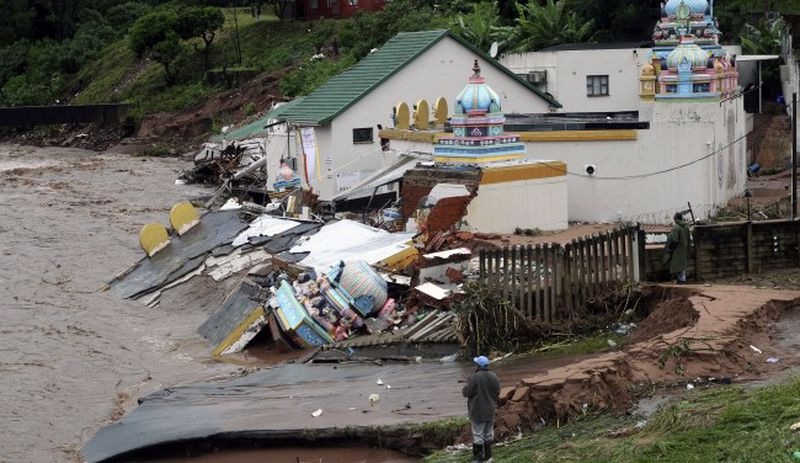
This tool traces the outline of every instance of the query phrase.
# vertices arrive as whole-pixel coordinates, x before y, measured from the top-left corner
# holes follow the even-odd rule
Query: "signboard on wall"
[[[315,177],[315,176],[319,171],[318,165],[319,161],[318,159],[316,142],[315,137],[315,131],[313,127],[302,127],[300,131],[301,142],[304,154],[305,164],[304,162],[306,182],[309,183],[310,179]]]
[[[359,183],[361,177],[360,172],[341,172],[336,174],[336,184],[337,192],[345,191],[350,189],[354,186]]]

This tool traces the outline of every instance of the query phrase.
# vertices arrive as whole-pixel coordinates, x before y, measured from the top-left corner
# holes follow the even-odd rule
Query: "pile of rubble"
[[[172,232],[157,224],[146,225],[141,237],[142,246],[149,255],[109,283],[110,290],[121,297],[139,300],[151,307],[157,307],[165,297],[172,304],[208,307],[211,314],[198,332],[213,344],[213,353],[217,355],[240,352],[262,331],[278,344],[290,349],[344,347],[398,343],[455,342],[456,337],[450,304],[462,296],[461,283],[477,269],[469,247],[447,248],[446,244],[464,244],[457,234],[437,234],[436,248],[445,250],[432,253],[415,232],[392,233],[347,219],[333,220],[326,223],[265,213],[263,207],[231,202],[222,210],[200,216],[188,202],[176,206],[170,216]]]

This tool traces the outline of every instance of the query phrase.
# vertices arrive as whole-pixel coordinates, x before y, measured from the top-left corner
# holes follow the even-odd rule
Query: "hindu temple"
[[[467,85],[463,88],[456,98],[454,106],[454,113],[451,117],[452,135],[442,135],[434,147],[434,157],[437,162],[478,164],[489,162],[506,161],[524,158],[526,153],[525,145],[521,141],[519,135],[505,133],[504,126],[506,120],[501,107],[501,101],[498,95],[487,83],[485,77],[483,77],[477,59],[473,66],[473,75],[469,77]]]
[[[738,76],[735,64],[735,56],[728,57],[726,51],[719,43],[721,33],[713,13],[713,0],[669,0],[661,5],[661,18],[654,27],[653,37],[654,45],[650,62],[642,67],[640,95],[643,99],[668,100],[673,99],[717,100],[731,97],[737,88]]]

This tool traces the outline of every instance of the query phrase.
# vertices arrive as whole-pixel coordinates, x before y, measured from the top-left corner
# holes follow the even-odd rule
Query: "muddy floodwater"
[[[114,275],[122,271],[142,256],[136,237],[141,226],[154,220],[168,225],[168,210],[180,200],[208,193],[203,187],[174,185],[178,170],[189,165],[175,159],[140,158],[61,148],[36,148],[0,145],[0,324],[0,461],[17,462],[82,461],[77,450],[100,428],[135,406],[136,398],[171,385],[230,375],[237,367],[207,361],[208,347],[194,332],[206,316],[178,306],[151,310],[136,302],[123,301],[99,289]]]
[[[470,364],[424,362],[419,365],[284,366],[265,369],[242,378],[241,366],[264,366],[297,357],[293,354],[242,354],[223,363],[209,357],[209,344],[195,332],[215,307],[164,301],[154,309],[101,290],[106,282],[144,256],[138,245],[138,232],[145,223],[168,223],[168,212],[176,202],[211,194],[207,188],[173,183],[180,170],[190,165],[177,159],[143,158],[60,148],[0,147],[0,349],[0,462],[81,462],[80,450],[94,435],[98,454],[116,455],[127,446],[133,451],[141,445],[168,443],[170,431],[195,440],[219,432],[255,429],[297,429],[379,425],[428,421],[467,412],[460,392]],[[276,462],[408,462],[417,460],[396,453],[371,449],[291,448],[209,454],[192,460],[211,462],[265,461]],[[577,360],[573,357],[510,361],[496,368],[504,384]],[[394,388],[382,387],[378,404],[367,401],[379,378]],[[147,433],[126,433],[140,425]],[[325,411],[320,417],[311,416],[317,408]],[[136,399],[149,398],[139,407]]]
[[[162,459],[148,460],[148,463],[249,463],[259,462],[282,463],[412,463],[421,461],[398,452],[386,450],[359,448],[342,448],[328,447],[326,448],[288,448],[245,451],[227,451],[191,458]]]

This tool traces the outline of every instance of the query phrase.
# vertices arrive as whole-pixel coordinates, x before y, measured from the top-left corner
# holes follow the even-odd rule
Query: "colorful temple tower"
[[[668,100],[673,99],[718,100],[732,96],[738,86],[738,73],[735,66],[735,57],[729,58],[719,42],[720,32],[713,14],[713,0],[669,0],[661,7],[661,19],[654,28],[653,39],[655,43],[652,53],[651,62],[643,66],[640,78],[640,95],[642,99]]]
[[[514,160],[524,158],[527,150],[518,135],[504,132],[505,117],[502,111],[499,97],[495,91],[487,85],[486,80],[481,74],[477,58],[473,66],[473,75],[468,79],[468,83],[456,98],[454,113],[450,120],[453,131],[452,135],[442,135],[434,146],[434,158],[436,162],[480,164],[490,162]]]

